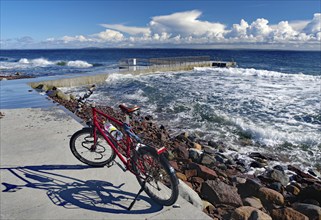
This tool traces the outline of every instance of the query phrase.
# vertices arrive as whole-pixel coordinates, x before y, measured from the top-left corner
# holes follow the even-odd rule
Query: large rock
[[[203,204],[202,200],[196,192],[192,189],[185,183],[183,181],[179,180],[179,186],[178,184],[179,192],[180,196],[184,198],[186,200],[192,204],[200,210],[203,210]]]
[[[266,204],[273,203],[271,204],[282,205],[284,204],[284,196],[278,192],[272,189],[265,187],[261,187],[259,190],[258,195],[261,201]]]
[[[289,178],[285,172],[277,169],[272,169],[274,170],[271,170],[267,172],[267,176],[273,180],[279,182],[284,186],[286,186],[289,182]]]
[[[291,206],[296,210],[302,213],[308,217],[309,217],[309,220],[321,220],[321,207],[315,205],[302,203],[295,203]]]
[[[314,199],[319,202],[320,205],[321,203],[321,184],[320,184],[314,183],[316,184],[310,185],[304,188],[300,191],[299,195],[298,195],[301,200],[310,199]]]
[[[291,208],[287,207],[279,209],[273,209],[271,213],[272,218],[275,220],[309,220],[309,218],[305,215]]]
[[[263,212],[262,211],[250,206],[243,206],[238,208],[236,208],[231,217],[232,220],[272,220],[272,218],[267,214]]]
[[[256,196],[258,193],[258,191],[261,187],[261,185],[258,179],[253,179],[247,178],[245,183],[243,184],[239,184],[237,185],[238,189],[238,191],[242,197],[243,198],[254,196]]]
[[[187,167],[187,169],[196,169],[197,171],[197,175],[205,180],[210,179],[216,179],[218,176],[215,171],[205,166],[195,163],[189,163]]]
[[[237,188],[233,186],[228,185],[223,182],[219,180],[208,180],[204,182],[203,183],[201,189],[201,196],[213,204],[226,204],[238,207],[243,205],[242,202],[240,195],[237,192]]]
[[[255,197],[248,197],[244,199],[243,198],[243,203],[245,206],[249,206],[253,207],[257,209],[262,209],[263,207],[262,203],[261,203],[260,199],[259,199]]]

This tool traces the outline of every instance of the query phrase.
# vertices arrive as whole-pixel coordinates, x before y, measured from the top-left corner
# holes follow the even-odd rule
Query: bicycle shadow
[[[109,182],[98,180],[87,180],[85,181],[75,178],[52,172],[58,170],[70,170],[91,169],[92,167],[84,165],[42,165],[40,166],[28,166],[20,167],[0,168],[0,170],[6,170],[24,182],[26,184],[18,184],[3,182],[0,183],[6,188],[1,193],[13,193],[26,188],[38,189],[45,191],[50,201],[56,205],[71,209],[81,208],[101,212],[105,212],[117,214],[142,214],[153,213],[161,210],[163,207],[154,202],[148,197],[140,195],[133,208],[129,212],[127,209],[137,194],[120,189],[124,184],[116,186]]]

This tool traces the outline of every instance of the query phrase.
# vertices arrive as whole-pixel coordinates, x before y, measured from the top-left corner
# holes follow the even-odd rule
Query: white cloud
[[[179,47],[192,47],[209,48],[213,47],[220,48],[235,48],[239,47],[256,48],[299,48],[303,49],[310,48],[320,48],[321,34],[321,13],[316,13],[311,20],[281,21],[277,24],[269,24],[268,20],[264,18],[259,18],[253,21],[246,21],[242,18],[239,24],[233,24],[230,29],[224,24],[218,22],[204,21],[199,19],[203,12],[196,10],[180,12],[167,15],[153,16],[146,27],[127,26],[120,24],[100,24],[107,30],[89,35],[66,36],[57,39],[51,38],[37,44],[48,49],[50,46],[55,47],[85,47],[89,46],[106,47],[110,46],[117,47]],[[19,39],[1,39],[0,43],[2,48],[10,47],[15,48],[37,45],[31,38],[21,38]]]
[[[124,35],[121,33],[120,32],[108,29],[106,29],[106,30],[95,35],[92,36],[96,36],[98,37],[98,41],[115,41],[115,42],[124,40]]]
[[[321,13],[316,13],[311,21],[304,27],[303,32],[307,34],[316,34],[320,32],[321,32]]]
[[[202,13],[196,9],[192,11],[180,12],[168,15],[161,16],[157,16],[153,17],[149,24],[152,33],[169,33],[175,36],[179,35],[183,37],[192,36],[213,35],[217,35],[221,34],[225,32],[225,25],[218,23],[214,23],[206,21],[202,21],[198,20],[198,19]]]
[[[146,27],[139,27],[127,26],[120,24],[101,24],[103,27],[115,30],[122,32],[127,33],[131,35],[145,34],[149,34],[150,33],[150,29]]]
[[[91,40],[82,35],[78,35],[73,37],[71,36],[66,36],[62,37],[62,40],[66,43],[68,43],[73,41],[86,42]],[[51,37],[50,39],[46,39],[51,41],[53,40]]]

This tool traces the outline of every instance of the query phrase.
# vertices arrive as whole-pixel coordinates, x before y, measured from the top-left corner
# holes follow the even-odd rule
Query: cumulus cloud
[[[319,34],[317,33],[321,32],[321,13],[316,13],[311,21],[304,27],[303,32],[307,34]]]
[[[182,37],[194,36],[215,35],[222,35],[225,31],[225,25],[218,23],[198,20],[202,13],[196,9],[192,11],[180,12],[162,16],[157,16],[153,17],[149,24],[150,29],[152,33],[169,33],[175,36],[179,35]]]
[[[106,31],[101,32],[96,35],[98,38],[98,40],[105,41],[122,41],[124,39],[124,35],[121,33],[120,32],[108,29],[104,30]]]

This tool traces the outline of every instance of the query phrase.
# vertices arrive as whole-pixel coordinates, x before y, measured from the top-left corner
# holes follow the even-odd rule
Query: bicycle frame
[[[94,144],[96,144],[97,138],[97,129],[110,146],[115,152],[118,157],[123,163],[126,167],[127,171],[128,170],[136,176],[139,175],[131,169],[130,162],[131,164],[130,156],[131,158],[131,148],[133,145],[133,141],[130,135],[132,135],[136,140],[139,139],[135,134],[131,132],[131,128],[128,124],[118,120],[107,114],[97,109],[96,108],[94,104],[90,107],[92,108],[93,128]],[[122,141],[122,143],[117,143],[116,147],[113,139],[107,134],[105,132],[97,117],[99,115],[101,115],[114,124],[130,130],[129,132],[125,129],[124,128],[125,132],[124,138],[120,141]],[[162,148],[157,151],[158,155],[159,154],[163,153],[166,149],[165,147]],[[117,145],[125,151],[125,156],[117,149]],[[136,166],[140,167],[139,169],[144,172],[144,171],[139,164],[136,164]],[[129,115],[126,115],[126,122],[129,121]]]

